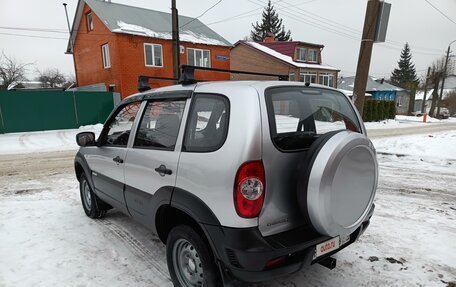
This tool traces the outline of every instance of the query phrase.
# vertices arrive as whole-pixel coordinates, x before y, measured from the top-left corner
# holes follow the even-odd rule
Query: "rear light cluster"
[[[234,202],[236,210],[239,216],[245,218],[253,218],[258,216],[262,208],[265,190],[265,178],[264,169],[262,161],[250,161],[241,165],[237,173],[234,186]]]

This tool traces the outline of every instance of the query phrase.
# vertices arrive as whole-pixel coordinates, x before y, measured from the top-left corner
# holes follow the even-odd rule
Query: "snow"
[[[74,135],[79,131],[88,129],[98,132],[102,126],[96,125],[69,131],[56,131],[0,135],[0,256],[0,286],[10,287],[51,286],[172,286],[167,269],[165,247],[156,236],[118,211],[112,210],[103,220],[92,220],[85,216],[80,202],[78,184],[73,172],[73,161],[75,150]],[[254,286],[447,286],[447,282],[456,282],[456,183],[456,128],[445,131],[377,138],[372,140],[377,150],[380,171],[378,188],[375,201],[376,209],[370,225],[358,241],[336,254],[337,267],[331,271],[319,265],[314,265],[294,274],[277,278]],[[437,123],[387,121],[383,123],[371,123],[397,130],[404,126],[444,126]],[[13,147],[26,134],[26,145]],[[51,150],[51,145],[54,152],[34,154],[35,151]],[[8,145],[4,140],[11,137]],[[369,129],[376,130],[374,124]],[[35,140],[41,144],[31,144]]]
[[[456,91],[456,89],[443,89],[442,98],[443,99],[445,99],[448,95],[451,91],[452,92]],[[424,91],[418,91],[415,96],[415,100],[422,100],[424,97]],[[432,94],[434,90],[435,89],[431,89],[427,91],[426,96],[427,100],[431,100],[432,98]],[[439,88],[437,92],[440,97],[440,90]]]
[[[123,22],[119,20],[117,24],[119,28],[113,29],[112,33],[113,32],[118,33],[123,33],[142,36],[169,40],[172,39],[172,32],[157,32],[147,28],[140,26]],[[210,38],[202,34],[197,34],[188,30],[180,31],[179,37],[180,41],[187,42],[211,45],[227,46],[227,44],[219,40]]]
[[[437,133],[421,134],[412,135],[397,137],[377,138],[372,140],[378,153],[382,153],[396,155],[401,157],[406,156],[415,158],[417,162],[430,162],[447,163],[456,162],[456,135],[456,128],[455,130]],[[454,166],[453,170],[456,174],[456,166]]]
[[[17,133],[0,134],[0,154],[15,154],[26,153],[43,152],[60,150],[74,150],[78,148],[75,138],[77,133],[85,131],[92,131],[98,136],[102,129],[103,125],[98,123],[98,125],[82,126],[78,129],[57,130]]]
[[[330,66],[321,65],[317,64],[311,64],[296,62],[289,56],[280,53],[274,50],[255,42],[247,41],[244,42],[244,43],[272,56],[281,60],[297,67],[304,68],[310,68],[321,69],[338,71],[338,69]]]

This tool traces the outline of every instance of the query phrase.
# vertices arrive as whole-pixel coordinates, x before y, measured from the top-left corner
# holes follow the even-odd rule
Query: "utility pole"
[[[424,91],[423,101],[422,103],[421,112],[424,113],[426,112],[425,109],[426,98],[427,94],[428,82],[430,76],[430,72],[431,68],[429,67],[428,66],[427,74],[425,82]]]
[[[75,75],[76,85],[78,84],[78,77],[76,69],[75,57],[74,52],[74,42],[73,44],[71,29],[68,15],[67,8],[67,3],[63,3],[63,4],[65,11],[67,23],[69,34],[69,40],[71,51],[72,56],[73,58],[73,62]]]
[[[178,15],[178,11],[176,7],[176,0],[172,0],[172,34],[173,50],[172,48],[173,56],[173,65],[174,69],[173,70],[174,74],[173,74],[175,79],[179,79],[180,75],[180,51],[179,32]]]
[[[451,44],[455,42],[456,40],[453,40],[448,46],[447,52],[445,61],[444,70],[442,74],[442,83],[440,91],[440,94],[437,103],[437,116],[436,114],[437,118],[440,114],[441,101],[442,101],[444,85],[446,76],[447,76],[447,68],[449,57],[450,52],[450,48]]]
[[[364,107],[364,103],[366,88],[367,81],[368,77],[371,58],[377,25],[377,21],[380,4],[380,0],[368,0],[363,30],[358,61],[353,92],[354,94],[355,105],[359,112],[362,117]]]

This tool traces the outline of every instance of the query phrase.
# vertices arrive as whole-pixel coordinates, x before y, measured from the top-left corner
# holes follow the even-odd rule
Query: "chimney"
[[[268,32],[265,37],[263,41],[264,42],[275,42],[275,37],[273,33],[272,32]]]

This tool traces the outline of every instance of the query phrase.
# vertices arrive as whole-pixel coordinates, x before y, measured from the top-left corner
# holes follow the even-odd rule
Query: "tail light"
[[[262,208],[265,190],[265,178],[264,169],[262,161],[250,161],[252,162],[247,162],[241,165],[237,172],[234,187],[234,205],[239,216],[245,218],[253,218],[258,216]]]

